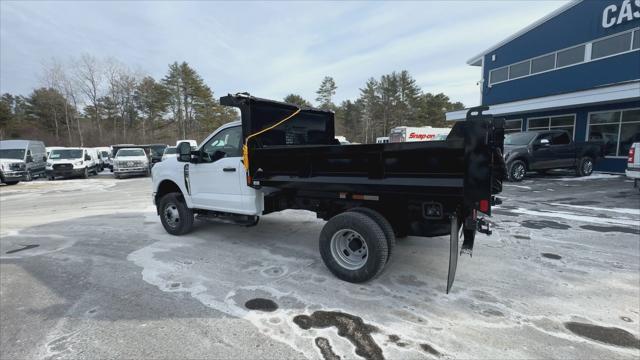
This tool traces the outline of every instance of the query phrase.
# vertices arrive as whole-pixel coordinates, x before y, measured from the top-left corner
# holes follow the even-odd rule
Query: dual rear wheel
[[[393,229],[387,220],[379,213],[374,210],[366,208],[355,208],[346,212],[336,215],[327,222],[321,232],[319,240],[319,248],[323,261],[327,267],[334,275],[342,280],[354,283],[365,282],[379,275],[388,261],[395,244],[395,237]]]

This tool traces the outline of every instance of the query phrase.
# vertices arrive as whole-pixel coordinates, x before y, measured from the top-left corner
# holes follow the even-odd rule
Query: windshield
[[[177,151],[176,147],[168,147],[167,149],[166,147],[164,154],[167,155],[176,154],[177,152],[175,151]]]
[[[145,156],[145,154],[144,150],[140,149],[122,149],[117,152],[116,156],[119,157],[128,157],[141,156]]]
[[[9,159],[20,159],[20,160],[24,159],[25,149],[0,149],[0,158]]]
[[[82,158],[83,150],[81,149],[61,149],[59,150],[52,150],[50,153],[49,158],[52,159],[75,159]]]
[[[516,133],[508,134],[505,136],[504,145],[526,145],[530,143],[533,138],[538,134],[536,133],[527,132],[523,132],[521,133]]]

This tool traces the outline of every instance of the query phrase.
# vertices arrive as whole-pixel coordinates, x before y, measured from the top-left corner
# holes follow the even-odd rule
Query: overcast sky
[[[64,61],[86,52],[99,58],[112,57],[159,80],[166,73],[167,65],[174,61],[186,61],[194,67],[218,96],[231,92],[247,91],[257,96],[280,99],[289,93],[298,93],[312,102],[321,79],[327,75],[334,77],[337,84],[336,102],[357,97],[367,78],[405,69],[410,71],[425,92],[443,92],[468,106],[477,105],[480,93],[476,84],[480,77],[480,68],[466,65],[467,60],[559,7],[567,1],[467,1],[381,2],[128,2],[33,1],[14,2],[2,0],[0,4],[0,91],[27,95],[40,84],[42,64],[52,58]]]

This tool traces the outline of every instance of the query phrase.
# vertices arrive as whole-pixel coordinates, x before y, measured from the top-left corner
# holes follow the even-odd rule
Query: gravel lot
[[[567,174],[532,178],[505,186],[504,204],[495,209],[493,236],[477,236],[473,258],[461,257],[452,293],[445,294],[449,238],[402,238],[381,278],[359,286],[336,280],[323,265],[317,250],[317,238],[324,222],[304,211],[289,211],[264,217],[256,227],[250,228],[211,222],[198,222],[194,233],[178,238],[165,233],[151,203],[150,178],[115,180],[107,172],[87,180],[40,181],[0,187],[0,359],[77,358],[338,358],[406,359],[411,358],[639,358],[640,346],[640,194],[625,177],[600,174],[580,179]]]

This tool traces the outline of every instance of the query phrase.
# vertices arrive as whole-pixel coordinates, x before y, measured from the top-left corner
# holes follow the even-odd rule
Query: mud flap
[[[458,219],[455,215],[450,218],[451,225],[450,234],[450,253],[448,274],[446,292],[448,294],[453,284],[455,277],[456,272],[459,253],[459,242],[460,226],[458,223]]]

